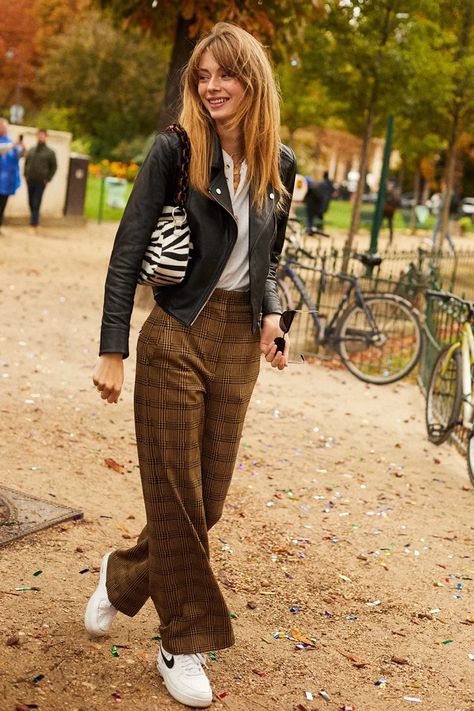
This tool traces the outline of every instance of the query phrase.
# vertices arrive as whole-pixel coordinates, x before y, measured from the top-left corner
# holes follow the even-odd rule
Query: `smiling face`
[[[245,93],[244,86],[236,76],[230,73],[218,64],[209,50],[205,50],[199,63],[198,82],[198,94],[203,104],[216,124],[224,124],[233,118],[237,113]]]

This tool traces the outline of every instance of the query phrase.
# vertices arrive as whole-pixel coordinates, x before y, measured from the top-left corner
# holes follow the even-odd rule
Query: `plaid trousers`
[[[193,325],[185,327],[156,305],[144,325],[138,338],[135,392],[135,419],[138,452],[147,523],[133,548],[113,552],[109,558],[107,574],[108,597],[116,609],[130,616],[136,615],[150,595],[160,618],[160,633],[165,649],[172,654],[187,654],[229,647],[235,642],[228,609],[210,564],[208,532],[221,516],[236,460],[245,414],[258,375],[260,359],[259,334],[251,332],[252,316],[248,293],[227,291],[217,289]]]

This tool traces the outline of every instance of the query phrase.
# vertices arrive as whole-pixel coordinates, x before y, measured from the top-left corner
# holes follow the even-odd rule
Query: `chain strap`
[[[178,135],[180,142],[180,155],[179,172],[175,196],[175,202],[177,206],[184,208],[187,198],[189,187],[189,169],[191,150],[189,138],[184,128],[178,124],[172,124],[166,128],[166,131],[175,133]]]

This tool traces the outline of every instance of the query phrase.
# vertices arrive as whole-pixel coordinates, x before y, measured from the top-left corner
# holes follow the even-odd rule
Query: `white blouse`
[[[233,177],[234,164],[230,155],[223,150],[224,170],[232,205],[233,212],[237,223],[238,231],[236,242],[225,267],[217,284],[217,288],[228,290],[245,291],[249,290],[250,283],[249,278],[249,185],[246,181],[247,165],[245,160],[241,163],[240,172],[240,181],[236,192],[234,192]]]

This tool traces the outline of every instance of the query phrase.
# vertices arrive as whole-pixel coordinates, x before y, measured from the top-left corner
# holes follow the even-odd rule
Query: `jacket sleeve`
[[[296,174],[296,158],[292,150],[286,146],[282,146],[282,179],[288,193],[288,197],[284,198],[285,201],[284,208],[279,214],[277,220],[277,233],[271,255],[269,272],[266,280],[262,311],[263,316],[272,313],[282,313],[282,309],[276,288],[276,271],[284,242],[294,186]]]
[[[117,232],[109,264],[105,287],[104,303],[99,354],[110,353],[122,353],[125,359],[130,354],[128,345],[130,321],[137,281],[143,257],[153,231],[164,206],[170,182],[174,175],[173,164],[173,150],[170,144],[168,135],[161,133],[157,137],[137,177]]]
[[[24,165],[24,175],[27,180],[29,176],[29,170],[31,159],[31,150],[30,150],[26,152],[26,153]]]
[[[50,182],[56,172],[57,168],[57,161],[55,152],[52,149],[49,155],[48,165],[48,169],[47,182]]]

